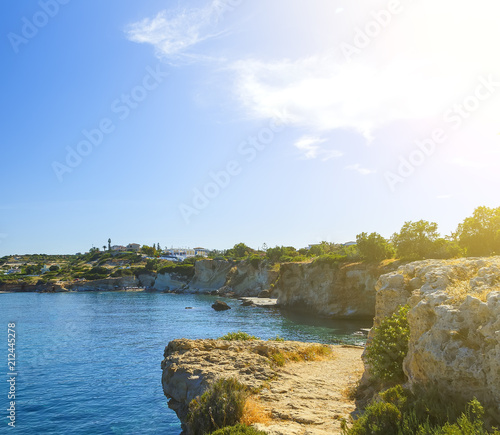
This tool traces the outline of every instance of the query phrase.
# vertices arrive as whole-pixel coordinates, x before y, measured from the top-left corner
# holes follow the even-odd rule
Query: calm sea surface
[[[168,409],[161,385],[161,363],[165,346],[174,338],[216,338],[230,331],[242,330],[265,339],[280,335],[286,339],[315,342],[334,343],[340,340],[360,344],[365,340],[355,332],[372,325],[367,321],[333,321],[281,313],[271,308],[241,307],[239,301],[226,300],[233,309],[223,312],[216,312],[211,308],[214,298],[208,296],[121,292],[95,292],[91,293],[25,294],[0,294],[0,362],[2,381],[0,385],[0,433],[25,434],[146,434],[179,435],[180,425],[174,412]],[[10,321],[16,323],[16,429],[7,426],[8,402],[7,325]]]

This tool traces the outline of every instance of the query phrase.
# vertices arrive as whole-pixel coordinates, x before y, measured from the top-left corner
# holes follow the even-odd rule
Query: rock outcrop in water
[[[316,262],[310,263],[287,263],[281,265],[279,277],[274,291],[278,296],[278,303],[280,307],[303,310],[325,316],[338,318],[373,317],[375,313],[375,300],[376,296],[375,285],[380,275],[396,269],[396,264],[392,263],[385,266],[377,266],[358,263],[354,264],[347,264]]]
[[[404,362],[404,370],[410,383],[430,383],[440,390],[468,400],[475,396],[489,407],[489,413],[500,423],[500,257],[451,260],[430,260],[415,262],[402,266],[395,272],[381,276],[377,284],[377,295],[375,325],[379,324],[384,317],[393,313],[398,305],[410,304],[408,319],[410,330],[409,350]]]

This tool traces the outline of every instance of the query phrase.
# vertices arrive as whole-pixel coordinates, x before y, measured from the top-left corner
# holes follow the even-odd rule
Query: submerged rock
[[[213,305],[212,303],[212,308],[217,311],[223,311],[231,309],[231,307],[226,303],[222,301],[217,300]]]

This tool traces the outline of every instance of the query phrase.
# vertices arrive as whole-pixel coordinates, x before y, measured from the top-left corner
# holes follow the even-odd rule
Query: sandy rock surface
[[[181,421],[185,421],[190,401],[204,392],[210,384],[221,378],[235,377],[243,384],[257,392],[253,397],[263,410],[263,414],[270,417],[266,423],[256,423],[256,427],[272,435],[317,434],[340,434],[340,419],[348,417],[355,408],[354,402],[346,398],[346,390],[354,385],[361,378],[363,367],[361,359],[363,348],[351,346],[332,346],[333,354],[320,361],[298,362],[287,363],[283,368],[270,365],[269,354],[280,351],[297,351],[312,344],[299,342],[247,341],[200,340],[178,339],[170,342],[165,350],[165,358],[162,364],[163,373],[162,382],[165,395],[170,399],[169,407],[174,409]]]

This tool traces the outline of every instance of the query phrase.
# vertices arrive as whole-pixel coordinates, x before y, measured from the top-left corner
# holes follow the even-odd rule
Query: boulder
[[[271,293],[270,290],[265,290],[261,291],[258,295],[259,298],[269,298],[271,297]]]
[[[227,305],[227,303],[217,300],[213,305],[212,303],[212,308],[217,311],[223,311],[231,309],[231,307]]]

